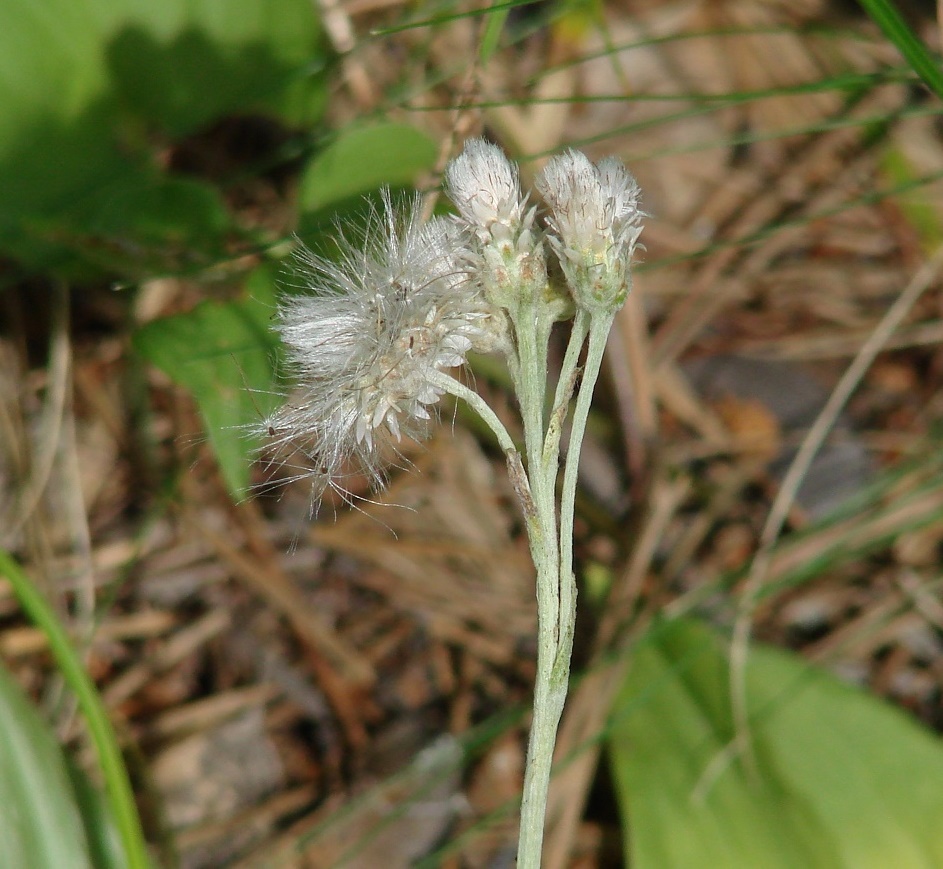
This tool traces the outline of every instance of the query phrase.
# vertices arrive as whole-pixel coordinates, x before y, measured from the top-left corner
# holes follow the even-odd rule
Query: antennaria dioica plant
[[[438,400],[447,393],[466,402],[492,430],[503,452],[524,518],[537,577],[538,655],[533,717],[525,776],[518,855],[520,869],[539,867],[553,748],[567,690],[576,611],[572,542],[578,458],[609,329],[631,286],[631,263],[641,230],[638,185],[618,159],[610,158],[594,164],[581,152],[569,151],[550,160],[535,183],[549,210],[543,222],[520,187],[518,170],[497,146],[476,138],[446,167],[445,187],[459,214],[422,221],[418,196],[398,206],[387,193],[359,239],[337,238],[340,255],[335,261],[303,253],[312,292],[283,301],[278,325],[297,384],[297,395],[260,424],[278,451],[303,455],[312,465],[299,475],[311,479],[315,506],[328,488],[350,498],[343,481],[348,474],[364,475],[381,486],[389,456],[403,436],[419,440],[428,432]],[[470,350],[504,357],[518,398],[523,428],[523,458],[506,428],[484,400],[449,371],[462,367]],[[572,319],[568,346],[551,396],[548,378],[548,347],[553,324]],[[570,431],[558,501],[562,433],[569,418]],[[558,259],[560,280],[548,268],[548,255]]]

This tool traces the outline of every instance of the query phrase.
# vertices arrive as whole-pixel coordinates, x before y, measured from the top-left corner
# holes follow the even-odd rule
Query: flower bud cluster
[[[518,331],[541,317],[551,323],[575,305],[591,315],[616,311],[630,288],[630,264],[641,229],[638,186],[619,161],[611,158],[594,165],[582,153],[571,151],[550,161],[535,183],[549,208],[545,232],[537,222],[537,209],[521,191],[518,170],[495,145],[474,138],[445,170],[446,189],[459,212],[455,219],[422,220],[419,197],[395,206],[387,193],[361,236],[336,238],[340,256],[328,260],[304,250],[298,258],[311,293],[288,297],[280,306],[278,327],[298,389],[294,397],[260,425],[281,453],[305,460],[297,475],[311,479],[315,505],[328,486],[344,492],[343,480],[347,474],[364,475],[380,486],[385,468],[401,437],[424,438],[443,389],[443,373],[464,365],[469,351],[513,354]],[[559,260],[567,287],[553,287],[548,278],[544,238]]]
[[[594,165],[583,153],[571,150],[551,160],[536,180],[536,186],[550,208],[547,219],[550,229],[549,242],[557,256],[577,305],[591,312],[603,313],[621,307],[631,286],[630,266],[641,231],[640,191],[634,179],[616,158],[608,158]]]
[[[476,270],[488,298],[498,307],[506,310],[513,308],[520,297],[537,298],[547,285],[547,269],[541,237],[535,226],[536,207],[528,208],[527,197],[521,193],[518,168],[508,160],[500,148],[481,139],[467,141],[464,151],[448,165],[445,175],[446,191],[458,210],[460,224],[468,229],[476,243],[469,251],[469,261]]]

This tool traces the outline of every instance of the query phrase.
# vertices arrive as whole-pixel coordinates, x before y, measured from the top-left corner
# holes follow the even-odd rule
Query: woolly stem
[[[575,501],[578,479],[579,459],[595,387],[601,367],[608,336],[616,312],[612,311],[591,317],[589,328],[589,341],[582,379],[574,410],[563,476],[560,512],[560,573],[561,577],[560,598],[561,633],[558,665],[568,673],[576,616],[576,580],[573,571],[573,544]]]

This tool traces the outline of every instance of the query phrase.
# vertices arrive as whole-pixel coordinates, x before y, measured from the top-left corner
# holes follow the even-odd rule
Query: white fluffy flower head
[[[617,158],[607,158],[594,165],[583,153],[571,150],[550,160],[536,180],[536,186],[551,209],[547,221],[551,229],[550,239],[577,303],[591,310],[617,308],[623,303],[631,282],[630,266],[642,227],[638,184]]]
[[[631,282],[630,265],[641,229],[638,186],[619,161],[611,158],[594,165],[582,153],[571,151],[550,161],[536,182],[549,208],[547,233],[535,224],[536,209],[521,192],[517,167],[495,145],[474,138],[446,169],[446,188],[460,215],[423,222],[419,195],[395,205],[387,192],[358,236],[337,235],[338,258],[326,259],[303,249],[299,256],[309,292],[287,297],[280,305],[277,324],[297,386],[288,402],[258,426],[285,463],[299,461],[297,476],[311,480],[315,505],[328,487],[344,492],[347,475],[366,476],[375,487],[383,484],[388,463],[396,459],[401,438],[424,438],[445,389],[470,401],[468,390],[445,373],[465,364],[468,351],[503,353],[520,374],[520,347],[537,348],[549,335],[553,322],[571,315],[574,303],[591,316],[611,316],[623,302]],[[546,237],[558,257],[569,289],[548,280],[544,242]]]
[[[442,218],[423,224],[418,195],[397,209],[386,194],[381,211],[373,214],[363,237],[352,241],[341,235],[337,240],[341,254],[338,261],[324,259],[304,250],[299,257],[313,292],[289,297],[280,306],[278,326],[298,388],[295,396],[262,424],[280,453],[300,454],[308,466],[298,474],[311,479],[316,503],[327,486],[342,490],[346,474],[364,474],[376,485],[381,484],[389,452],[402,437],[422,439],[442,390],[430,381],[430,374],[464,365],[467,351],[488,340],[487,331],[491,311],[459,257],[464,244],[459,227]]]
[[[499,243],[512,242],[519,233],[527,215],[526,200],[520,189],[518,168],[508,160],[500,148],[482,139],[471,139],[466,144],[462,153],[448,164],[445,175],[447,190],[465,222],[474,230],[483,243]],[[529,227],[532,216],[527,222]]]
[[[446,191],[459,210],[459,222],[472,233],[477,243],[470,264],[480,276],[486,293],[494,304],[507,309],[516,295],[541,293],[546,284],[546,264],[540,236],[534,229],[536,207],[527,208],[527,197],[521,193],[518,167],[509,161],[500,148],[482,139],[472,139],[466,142],[463,152],[448,164],[445,173]]]

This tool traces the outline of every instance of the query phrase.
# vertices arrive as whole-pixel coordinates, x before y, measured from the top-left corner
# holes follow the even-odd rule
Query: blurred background
[[[155,867],[511,867],[536,651],[533,570],[500,450],[464,410],[446,405],[434,440],[405,448],[412,465],[380,495],[353,481],[357,502],[327,501],[313,516],[309,490],[247,434],[285,394],[272,318],[279,294],[303,291],[289,257],[299,239],[330,257],[332,232],[362,222],[381,187],[422,190],[437,209],[440,172],[468,136],[485,135],[519,162],[526,187],[547,157],[567,147],[621,157],[640,182],[647,219],[633,293],[616,321],[583,455],[576,535],[580,609],[573,683],[560,736],[544,856],[547,867],[943,867],[943,575],[943,393],[943,164],[939,25],[933,3],[746,0],[568,0],[498,3],[373,0],[3,0],[0,33],[0,547],[11,557],[0,568],[0,784],[0,866],[132,866],[113,841],[130,823],[104,781],[76,674],[62,663],[64,630],[116,729]],[[508,377],[492,359],[474,359],[469,379],[517,434]]]

